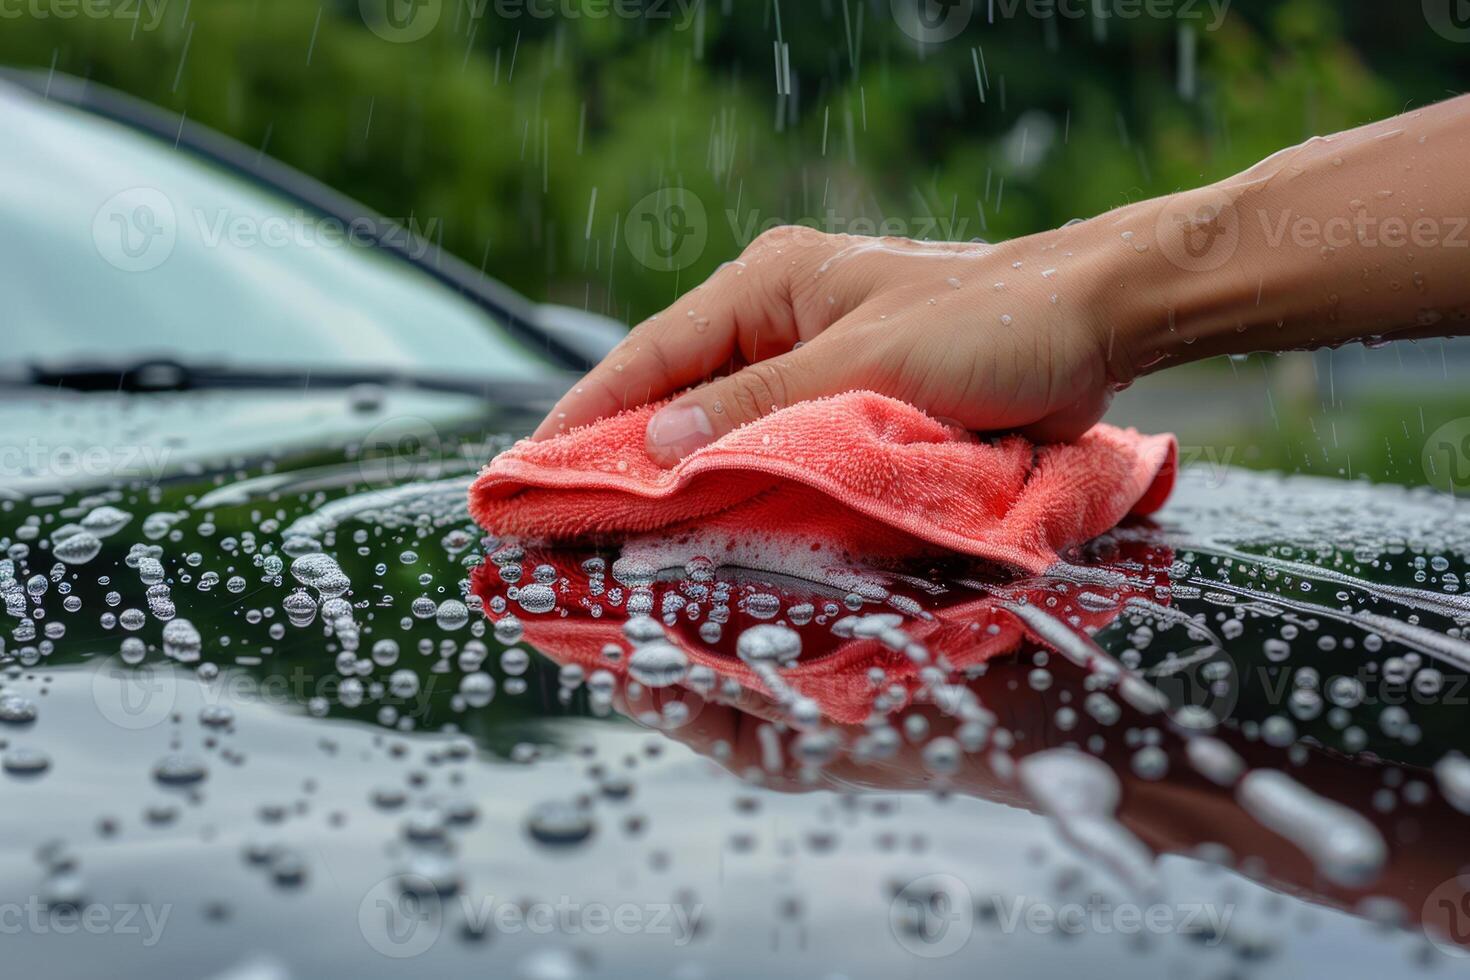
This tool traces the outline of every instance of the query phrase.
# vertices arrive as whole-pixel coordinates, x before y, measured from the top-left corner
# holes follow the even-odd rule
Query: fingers
[[[675,306],[638,326],[568,393],[561,398],[532,436],[540,440],[662,396],[702,379],[731,357],[734,350],[735,324],[724,310],[713,310],[697,324],[687,318],[681,323],[671,310],[689,307],[690,298],[686,296]]]
[[[807,345],[755,364],[697,388],[663,408],[650,420],[647,431],[647,449],[652,459],[668,467],[690,453],[738,427],[795,402],[835,394],[857,386],[847,371],[849,360],[832,356],[834,351],[812,350],[815,345]]]
[[[537,440],[659,398],[698,382],[724,367],[738,354],[751,361],[789,351],[798,338],[795,313],[790,302],[786,263],[759,260],[731,262],[661,313],[640,325],[562,399],[532,435]]]

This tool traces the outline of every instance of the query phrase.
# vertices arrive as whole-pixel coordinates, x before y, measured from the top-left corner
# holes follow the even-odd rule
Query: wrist
[[[1261,302],[1265,273],[1247,243],[1251,233],[1244,222],[1239,190],[1223,182],[1117,209],[1081,224],[1095,253],[1096,283],[1091,304],[1107,335],[1109,377],[1117,387],[1162,368],[1231,351],[1241,345],[1239,334],[1275,312]]]

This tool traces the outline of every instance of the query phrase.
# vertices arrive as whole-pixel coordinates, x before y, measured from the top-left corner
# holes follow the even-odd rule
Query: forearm
[[[1470,96],[1283,150],[1237,176],[1206,187],[1118,209],[1059,233],[1071,248],[1101,255],[1090,298],[1109,337],[1109,373],[1121,382],[1168,365],[1226,353],[1310,348],[1389,337],[1441,336],[1467,332],[1470,289]]]

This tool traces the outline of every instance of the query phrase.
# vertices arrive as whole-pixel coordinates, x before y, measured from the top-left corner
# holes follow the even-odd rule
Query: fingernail
[[[670,405],[656,413],[649,423],[647,431],[647,442],[651,454],[680,459],[711,441],[714,431],[707,414],[700,405]]]

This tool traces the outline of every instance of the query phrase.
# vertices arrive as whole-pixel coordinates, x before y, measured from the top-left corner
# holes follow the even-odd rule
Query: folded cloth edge
[[[503,452],[484,466],[468,491],[470,516],[494,532],[494,502],[538,489],[618,493],[653,501],[676,497],[706,475],[736,471],[758,473],[815,489],[849,510],[944,548],[1037,571],[1051,564],[1046,552],[959,533],[898,509],[883,506],[876,500],[848,495],[848,488],[827,475],[777,457],[727,456],[715,450],[719,440],[681,460],[671,481],[651,485],[632,476],[562,467],[550,467]],[[1129,435],[1136,439],[1131,477],[1132,493],[1122,496],[1106,524],[1112,526],[1130,514],[1144,516],[1161,507],[1171,491],[1177,466],[1177,442],[1171,434],[1147,435],[1101,423],[1079,437]],[[904,407],[934,420],[909,404]]]

